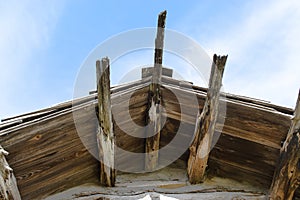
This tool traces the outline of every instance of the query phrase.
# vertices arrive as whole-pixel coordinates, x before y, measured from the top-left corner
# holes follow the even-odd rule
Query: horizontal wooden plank
[[[209,171],[210,176],[218,176],[220,177],[233,179],[239,181],[241,185],[242,184],[247,183],[267,191],[268,187],[271,183],[269,176],[262,175],[258,176],[258,174],[252,171],[247,170],[238,166],[228,162],[210,158],[208,164],[210,166]]]
[[[21,131],[17,130],[9,134],[3,135],[0,139],[0,143],[8,149],[11,153],[8,158],[8,161],[14,170],[17,180],[22,199],[36,199],[54,192],[59,188],[69,188],[75,185],[98,180],[94,173],[98,164],[95,159],[87,150],[83,145],[76,131],[71,111],[45,120],[41,121],[33,126],[28,126]],[[90,115],[94,109],[93,105],[88,113],[86,108],[83,110],[81,118],[84,121],[89,121],[92,119]],[[93,133],[94,123],[85,123],[88,124],[85,128],[87,132]],[[74,172],[84,170],[80,177]]]
[[[253,142],[224,134],[221,134],[216,144],[212,150],[210,156],[210,158],[228,163],[239,166],[239,167],[257,174],[259,176],[264,175],[265,178],[267,175],[270,181],[272,178],[275,167],[279,153],[279,150],[274,148],[263,145]]]

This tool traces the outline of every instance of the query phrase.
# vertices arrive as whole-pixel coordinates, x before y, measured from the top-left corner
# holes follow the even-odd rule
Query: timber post
[[[158,18],[158,22],[157,35],[155,41],[155,46],[154,65],[152,77],[152,82],[150,86],[148,98],[148,107],[146,115],[146,125],[148,125],[146,132],[146,139],[145,150],[146,154],[145,159],[145,171],[151,171],[155,170],[158,164],[159,149],[161,122],[160,103],[161,105],[161,90],[160,90],[162,71],[163,48],[164,42],[164,37],[165,21],[167,12],[164,11],[159,14]]]
[[[190,153],[188,161],[187,171],[190,183],[195,184],[203,182],[205,178],[205,169],[206,169],[213,136],[215,129],[216,122],[218,115],[220,89],[222,85],[222,79],[225,66],[227,58],[227,56],[220,57],[215,54],[213,60],[209,83],[209,86],[204,106],[202,111],[200,115],[198,115],[194,132],[194,139],[189,149]]]
[[[294,113],[294,116],[292,120],[290,128],[285,141],[280,151],[280,155],[277,166],[275,170],[272,182],[270,189],[269,200],[289,200],[293,199],[294,194],[295,190],[299,187],[300,183],[300,90],[298,96]]]
[[[100,183],[105,186],[109,186],[110,187],[115,185],[115,181],[116,175],[114,163],[114,134],[112,117],[110,87],[110,67],[108,58],[102,58],[101,62],[100,60],[96,61],[97,86],[98,104],[98,120],[99,124],[97,132],[97,141],[99,154],[100,166]]]
[[[20,194],[18,189],[16,180],[12,169],[8,164],[5,157],[9,153],[3,149],[1,145],[0,146],[0,199],[3,200],[21,200]]]

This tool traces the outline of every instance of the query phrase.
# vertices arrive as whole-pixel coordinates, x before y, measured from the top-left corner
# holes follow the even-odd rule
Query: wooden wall
[[[70,104],[68,103],[56,111],[47,113],[7,128],[0,131],[0,144],[10,153],[7,157],[8,162],[13,169],[18,183],[19,189],[23,199],[30,199],[41,198],[81,184],[92,182],[98,182],[98,161],[88,152],[77,134]],[[219,116],[219,121],[225,120],[224,127],[218,126],[218,131],[222,132],[210,154],[209,165],[209,174],[248,182],[268,188],[271,182],[281,143],[285,138],[289,128],[291,115],[287,114],[289,110],[281,112],[284,108],[277,109],[274,105],[263,103],[257,103],[232,96],[226,99],[227,108],[226,115]],[[205,97],[205,91],[192,87],[182,86],[179,81],[170,80],[162,86],[162,104],[165,109],[163,115],[166,119],[161,135],[160,147],[163,147],[171,142],[177,133],[183,140],[192,139],[198,109],[202,109]],[[114,124],[117,147],[130,152],[141,153],[145,152],[145,139],[128,135],[128,131],[140,136],[144,134],[143,129],[136,129],[129,124],[133,120],[136,125],[145,126],[145,116],[148,98],[148,83],[144,80],[137,83],[126,85],[112,89],[112,107],[113,115],[117,115],[122,121]],[[84,140],[89,142],[90,149],[96,148],[95,129],[96,118],[95,111],[95,96],[91,95],[82,102],[76,103],[76,108],[79,113],[79,120],[86,135]],[[116,164],[131,170],[142,170],[145,157],[141,156],[138,165],[132,165],[130,157],[120,151],[116,151]],[[178,131],[180,123],[186,127],[183,132]],[[196,105],[190,103],[192,96],[196,96]],[[189,151],[185,151],[181,159],[186,160]],[[129,98],[129,117],[127,111],[128,105],[123,102]],[[180,96],[180,103],[177,97]],[[177,144],[173,148],[178,148]]]

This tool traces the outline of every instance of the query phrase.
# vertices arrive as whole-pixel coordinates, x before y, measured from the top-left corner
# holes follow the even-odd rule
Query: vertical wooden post
[[[97,142],[99,151],[100,167],[100,181],[102,185],[109,186],[115,186],[115,180],[114,157],[114,134],[113,127],[111,106],[110,89],[110,73],[109,58],[104,58],[100,61],[96,61],[97,84],[98,100],[98,118],[99,124],[97,132]]]
[[[297,102],[290,128],[285,141],[280,151],[280,155],[278,163],[274,173],[273,180],[270,188],[270,192],[269,199],[274,200],[290,200],[293,198],[295,190],[299,187],[300,183],[300,161],[299,163],[300,157],[300,90],[299,92]]]
[[[197,119],[194,133],[195,137],[189,149],[190,153],[188,161],[188,168],[187,170],[189,178],[190,183],[195,184],[199,183],[204,181],[204,176],[210,150],[211,146],[212,138],[215,131],[215,126],[218,114],[220,90],[222,83],[222,79],[225,66],[227,58],[227,56],[221,56],[214,55],[210,78],[209,82],[209,86],[204,107],[200,116],[198,115]]]
[[[3,200],[21,200],[20,194],[18,189],[15,177],[13,173],[13,171],[9,166],[6,160],[5,156],[8,155],[8,152],[3,149],[0,144],[0,199]]]
[[[155,48],[154,65],[152,79],[152,83],[150,84],[148,106],[146,119],[146,123],[148,126],[146,136],[148,136],[146,139],[146,145],[145,153],[146,151],[145,164],[145,171],[154,171],[158,164],[158,154],[160,137],[161,121],[160,107],[161,97],[161,93],[160,88],[162,72],[163,45],[164,41],[164,35],[165,21],[167,12],[165,10],[159,14],[158,20],[158,24],[157,35],[155,41]]]

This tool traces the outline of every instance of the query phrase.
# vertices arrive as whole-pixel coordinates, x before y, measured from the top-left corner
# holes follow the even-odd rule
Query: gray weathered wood
[[[158,21],[157,35],[155,41],[155,46],[154,65],[152,78],[152,82],[150,85],[148,106],[146,120],[146,124],[148,125],[147,130],[146,136],[147,136],[146,140],[145,159],[145,171],[154,171],[158,164],[159,147],[161,124],[160,104],[161,100],[161,92],[160,90],[162,71],[163,45],[164,41],[164,35],[165,21],[167,12],[165,10],[159,14]]]
[[[9,153],[3,149],[1,145],[0,146],[0,199],[3,200],[19,200],[21,199],[19,191],[17,185],[15,177],[12,169],[8,164],[5,157]]]
[[[149,67],[145,68],[142,68],[142,79],[147,78],[147,77],[152,76],[153,72],[154,67],[153,69],[153,67]],[[165,76],[172,78],[173,72],[173,70],[168,68],[162,67],[162,75]]]
[[[215,127],[218,113],[220,90],[222,83],[222,79],[225,66],[227,58],[227,56],[221,56],[214,55],[209,84],[207,95],[203,109],[200,115],[197,119],[194,133],[195,137],[190,147],[190,153],[188,161],[188,170],[187,168],[190,183],[194,184],[202,182],[204,179],[205,171],[207,164],[209,154],[211,147],[212,138],[215,131]]]
[[[300,90],[297,101],[293,119],[292,120],[291,126],[286,139],[280,151],[280,155],[277,167],[276,167],[272,183],[270,190],[270,195],[269,199],[276,200],[292,200],[295,190],[299,187],[300,183],[300,162],[299,164],[300,156]]]
[[[98,99],[98,116],[99,124],[97,132],[97,141],[99,150],[100,168],[100,181],[102,185],[109,186],[115,186],[115,180],[114,157],[114,132],[113,127],[111,106],[110,87],[110,73],[109,58],[104,58],[100,61],[96,62],[97,83]]]

